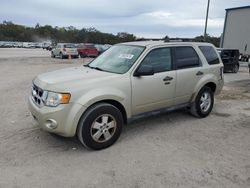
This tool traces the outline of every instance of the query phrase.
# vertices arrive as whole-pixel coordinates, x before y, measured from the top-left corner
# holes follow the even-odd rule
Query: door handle
[[[198,76],[205,74],[204,73],[200,71],[199,71],[195,74]]]
[[[164,81],[169,81],[173,80],[173,77],[166,76],[163,80]]]

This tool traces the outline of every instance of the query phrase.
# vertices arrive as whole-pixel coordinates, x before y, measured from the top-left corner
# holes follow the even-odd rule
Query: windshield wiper
[[[100,71],[104,71],[104,70],[98,67],[94,67],[88,66],[92,69],[99,70]]]
[[[101,71],[105,71],[104,70],[98,67],[93,67],[88,65],[90,64],[87,64],[82,66],[86,67],[97,70]]]
[[[90,68],[89,64],[87,64],[82,66],[86,67],[89,67]]]

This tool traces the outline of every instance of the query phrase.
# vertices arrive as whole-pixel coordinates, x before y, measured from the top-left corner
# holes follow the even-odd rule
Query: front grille
[[[44,92],[43,90],[35,85],[33,85],[32,88],[32,98],[35,103],[39,106],[41,106],[43,104],[43,100],[42,100]]]

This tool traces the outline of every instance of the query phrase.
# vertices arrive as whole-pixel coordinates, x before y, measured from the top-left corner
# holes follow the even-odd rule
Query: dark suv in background
[[[235,49],[224,49],[221,48],[217,49],[221,57],[222,61],[224,65],[224,72],[226,72],[230,71],[234,73],[237,73],[239,69],[239,50]]]

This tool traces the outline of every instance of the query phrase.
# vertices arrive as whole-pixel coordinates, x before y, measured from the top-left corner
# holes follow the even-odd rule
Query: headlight
[[[46,92],[46,93],[47,94],[43,95],[43,100],[45,105],[48,106],[55,107],[59,105],[60,104],[65,104],[69,103],[71,95],[68,93],[59,93],[47,91],[43,91]]]

